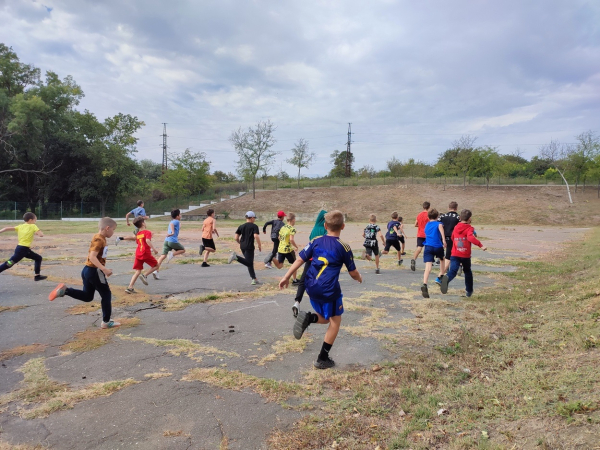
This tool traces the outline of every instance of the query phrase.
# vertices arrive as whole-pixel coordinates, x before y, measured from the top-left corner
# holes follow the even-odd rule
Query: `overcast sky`
[[[147,124],[139,134],[138,157],[161,161],[162,122],[167,122],[170,152],[189,149],[206,152],[214,170],[234,171],[235,154],[228,139],[232,131],[268,119],[276,124],[278,163],[293,174],[284,161],[297,138],[306,138],[319,159],[306,173],[324,174],[330,169],[329,154],[346,146],[348,122],[352,122],[353,144],[357,167],[369,164],[380,170],[391,156],[432,162],[462,134],[476,135],[478,144],[497,146],[502,154],[520,149],[527,158],[538,153],[538,147],[553,138],[572,143],[576,134],[591,129],[600,132],[600,1],[554,0],[426,1],[203,0],[197,1],[117,0],[0,0],[0,42],[13,47],[22,61],[63,76],[72,75],[86,93],[81,105],[102,119],[120,112],[136,115]]]

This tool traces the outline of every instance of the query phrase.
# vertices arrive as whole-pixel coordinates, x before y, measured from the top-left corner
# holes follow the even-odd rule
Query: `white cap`
[[[248,218],[255,218],[256,216],[254,212],[253,211],[250,211],[246,212],[245,216]]]

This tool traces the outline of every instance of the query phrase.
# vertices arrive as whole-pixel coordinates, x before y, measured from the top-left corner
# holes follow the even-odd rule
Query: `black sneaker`
[[[296,321],[293,328],[293,334],[296,339],[301,339],[304,332],[311,322],[311,313],[304,311],[299,311]]]
[[[449,279],[447,275],[443,275],[441,278],[440,288],[442,294],[446,294],[448,290]]]
[[[326,360],[322,360],[318,358],[314,363],[314,367],[318,369],[327,369],[332,368],[335,366],[335,362],[330,357]]]
[[[402,252],[401,255],[406,255],[406,252]]]
[[[425,298],[430,298],[428,291],[428,288],[426,284],[424,284],[421,286],[422,296]]]
[[[210,266],[207,262],[203,262],[201,266],[202,267],[210,267]]]
[[[39,275],[35,275],[34,280],[37,281],[41,281],[47,279],[47,276]]]
[[[377,267],[375,272],[376,274],[380,274],[380,269],[378,268]]]
[[[401,266],[403,262],[402,258],[401,260],[398,260],[398,265]]]
[[[464,291],[466,292],[462,295],[460,296],[463,297],[471,297],[473,293],[474,292]]]
[[[413,259],[411,259],[411,270],[414,271],[416,270],[416,261]]]
[[[205,249],[204,245],[201,244],[199,247],[199,255],[201,256],[203,253]]]
[[[293,280],[292,280],[291,284],[294,285],[296,285],[300,283],[301,282],[297,279]]]

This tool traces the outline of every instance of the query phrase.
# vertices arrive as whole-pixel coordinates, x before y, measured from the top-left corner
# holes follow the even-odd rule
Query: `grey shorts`
[[[184,250],[184,248],[179,242],[175,243],[167,241],[164,241],[162,255],[166,255],[172,250]]]

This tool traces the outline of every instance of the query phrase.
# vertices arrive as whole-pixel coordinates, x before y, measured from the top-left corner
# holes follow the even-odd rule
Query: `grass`
[[[235,292],[231,291],[221,292],[216,292],[203,296],[181,299],[167,299],[163,301],[163,311],[176,311],[184,309],[189,306],[194,304],[212,302],[231,302],[239,300],[245,300],[255,298],[263,298],[277,295],[280,291],[272,286],[264,284],[255,290],[248,292]]]
[[[45,447],[40,444],[38,444],[34,446],[26,444],[18,445],[20,444],[10,444],[6,442],[2,441],[0,441],[0,450],[43,450],[48,448],[46,447]]]
[[[0,313],[7,312],[14,312],[28,307],[26,306],[0,306]]]
[[[44,358],[37,358],[27,361],[19,370],[24,377],[18,389],[0,397],[0,408],[12,402],[19,402],[18,414],[22,418],[26,419],[43,418],[56,411],[73,408],[76,403],[99,397],[107,396],[127,386],[138,383],[139,382],[131,379],[111,381],[102,383],[94,383],[75,390],[71,389],[68,385],[56,381],[49,378],[45,364]]]
[[[274,352],[261,359],[257,364],[260,365],[264,365],[268,362],[274,361],[278,359],[282,359],[281,355],[289,353],[303,353],[308,343],[311,343],[313,340],[309,333],[305,333],[302,339],[299,340],[290,335],[283,336],[283,340],[278,341],[271,346]]]
[[[43,344],[30,344],[32,345],[27,345],[15,347],[11,349],[5,350],[0,353],[0,361],[8,360],[21,355],[28,354],[40,353],[44,351],[47,346]]]
[[[202,359],[201,355],[225,357],[239,357],[239,353],[223,351],[214,347],[202,345],[185,339],[174,339],[166,340],[151,338],[125,336],[123,335],[118,335],[118,337],[125,340],[141,342],[157,346],[158,347],[165,347],[169,348],[168,353],[174,356],[179,356],[184,355],[193,360],[200,362]]]
[[[134,327],[140,324],[141,322],[139,318],[126,318],[117,320],[121,323],[121,327],[110,329],[93,328],[82,331],[75,334],[72,340],[64,344],[60,348],[61,350],[69,352],[82,352],[94,350],[106,344],[111,341],[117,330],[125,328]]]

